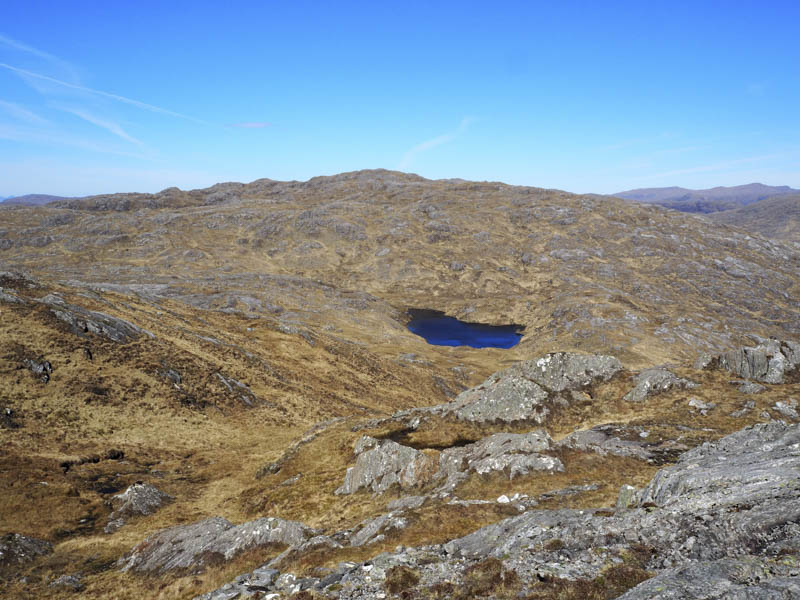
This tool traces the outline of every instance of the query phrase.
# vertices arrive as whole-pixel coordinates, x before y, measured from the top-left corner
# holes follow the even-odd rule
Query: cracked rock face
[[[82,307],[66,303],[62,298],[53,294],[48,294],[39,301],[48,306],[56,317],[69,325],[77,333],[92,333],[103,336],[117,343],[126,343],[136,339],[143,334],[154,338],[152,333],[125,320],[102,312],[88,310]]]
[[[263,518],[237,526],[220,517],[214,517],[197,523],[173,527],[160,531],[133,548],[131,552],[120,560],[120,566],[123,571],[131,570],[140,572],[161,573],[174,569],[184,569],[194,572],[201,572],[209,562],[221,559],[229,560],[241,551],[259,546],[276,545],[299,545],[317,532],[298,522],[274,518]]]
[[[625,395],[623,399],[629,402],[643,402],[647,397],[668,391],[673,388],[686,389],[698,388],[699,384],[677,376],[669,370],[662,368],[653,368],[651,369],[646,369],[636,376],[634,388]]]
[[[569,401],[566,395],[562,396],[562,392],[577,391],[599,381],[607,381],[622,369],[622,365],[615,357],[599,355],[587,355],[561,352],[552,354],[533,360],[521,362],[503,371],[493,374],[482,384],[458,395],[452,404],[437,407],[440,411],[453,414],[459,419],[476,423],[528,421],[543,425],[555,405],[566,406]]]
[[[780,384],[785,382],[787,375],[800,367],[800,343],[792,341],[771,339],[764,341],[757,346],[740,348],[712,358],[709,365],[725,369],[745,379],[758,381],[771,384]]]

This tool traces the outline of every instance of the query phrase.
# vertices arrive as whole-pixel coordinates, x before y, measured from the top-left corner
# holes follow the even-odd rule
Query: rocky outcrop
[[[346,599],[384,597],[387,573],[396,565],[414,569],[417,590],[466,581],[475,565],[500,564],[503,570],[517,574],[520,595],[535,591],[542,581],[574,582],[600,579],[613,567],[624,567],[634,552],[642,556],[642,567],[655,576],[630,590],[620,598],[635,600],[662,598],[795,598],[800,570],[796,557],[800,552],[800,505],[795,501],[800,490],[800,426],[775,421],[746,429],[685,453],[675,465],[662,469],[642,491],[625,485],[615,514],[591,510],[531,510],[442,545],[400,549],[374,557],[363,564],[343,563],[326,577],[299,579],[288,573],[281,574],[266,591],[292,593],[310,587],[330,597]],[[231,584],[203,597],[215,600],[234,597],[233,590],[247,591],[243,586]],[[364,524],[362,537],[368,538],[392,519],[388,515]]]
[[[651,460],[658,454],[652,445],[639,441],[624,440],[613,435],[610,426],[599,426],[591,429],[573,432],[560,441],[559,446],[565,448],[586,452],[593,452],[603,455],[612,455],[636,458],[642,460]]]
[[[362,436],[355,445],[354,452],[357,458],[355,466],[347,469],[343,485],[336,490],[335,494],[351,494],[364,488],[377,493],[384,492],[394,485],[399,485],[401,489],[409,489],[423,485],[429,480],[436,469],[436,459],[416,449],[401,445],[391,440],[380,440],[367,436]]]
[[[69,325],[75,333],[80,334],[91,333],[103,336],[117,343],[126,343],[136,339],[141,335],[146,335],[150,337],[155,337],[152,333],[125,320],[102,312],[88,310],[82,307],[66,303],[62,298],[54,294],[48,294],[39,301],[48,306],[56,317]]]
[[[266,546],[288,546],[299,545],[317,532],[298,522],[274,518],[263,518],[237,526],[220,517],[215,517],[196,523],[169,528],[154,534],[133,548],[131,552],[118,562],[123,571],[162,573],[176,569],[200,573],[208,564],[230,559],[239,553],[250,548]]]
[[[472,473],[487,474],[491,472],[507,473],[509,479],[535,471],[558,472],[565,470],[559,459],[541,453],[553,449],[552,439],[545,431],[539,430],[525,434],[497,433],[472,444],[445,449],[437,456],[387,440],[377,440],[368,436],[362,436],[355,445],[356,466],[348,468],[344,484],[336,490],[336,494],[350,494],[362,489],[368,489],[376,493],[383,493],[395,484],[402,489],[418,488],[433,483],[439,483],[436,492],[450,492]]]
[[[744,347],[699,361],[696,365],[708,368],[720,368],[725,369],[745,379],[771,384],[779,384],[784,383],[789,375],[794,373],[800,366],[800,343],[784,340],[769,339],[761,341],[758,345],[750,347]]]
[[[154,486],[144,483],[137,483],[128,487],[123,493],[113,496],[111,500],[114,510],[109,517],[109,521],[105,528],[105,533],[112,533],[124,525],[128,518],[135,516],[144,516],[152,514],[166,503],[172,501],[173,497],[163,492]]]
[[[50,362],[46,360],[25,359],[23,362],[24,366],[37,376],[43,383],[49,383],[53,370],[53,368]]]
[[[37,557],[52,552],[52,544],[46,541],[17,533],[15,534],[10,534],[0,537],[0,571],[10,568],[21,566],[33,560]]]
[[[644,370],[635,377],[634,382],[634,388],[627,393],[622,399],[629,402],[643,402],[647,397],[665,392],[673,388],[680,389],[692,389],[698,387],[698,384],[687,379],[681,378],[665,368],[654,368]]]
[[[566,353],[553,353],[538,359],[520,362],[506,370],[493,374],[483,384],[460,393],[452,403],[431,409],[429,411],[455,415],[458,419],[478,423],[529,421],[543,425],[555,407],[568,405],[572,397],[570,392],[575,392],[601,381],[607,381],[623,368],[617,358],[609,356]]]
[[[618,600],[715,600],[719,599],[738,600],[781,600],[800,597],[800,568],[795,564],[774,560],[749,557],[736,559],[728,558],[713,561],[696,561],[678,568],[666,570],[649,580],[642,583],[618,598]]]
[[[444,478],[445,482],[436,489],[440,492],[450,492],[473,472],[484,475],[493,472],[505,473],[511,479],[537,471],[552,473],[564,471],[564,467],[560,459],[541,453],[551,450],[553,446],[551,437],[542,429],[526,434],[500,433],[489,436],[478,442],[461,447],[447,449],[442,452],[440,459],[440,467],[435,479]]]

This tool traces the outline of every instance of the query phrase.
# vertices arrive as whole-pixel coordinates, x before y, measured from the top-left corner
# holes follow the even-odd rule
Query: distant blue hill
[[[42,194],[30,194],[21,196],[0,198],[3,204],[12,205],[25,205],[29,206],[44,205],[56,201],[70,199],[66,197]]]
[[[787,186],[769,186],[758,183],[731,187],[718,187],[702,190],[695,190],[677,187],[653,188],[645,188],[616,193],[614,196],[646,203],[657,204],[664,207],[684,212],[701,213],[710,213],[735,209],[772,197],[791,194],[799,194],[800,190],[793,189]]]

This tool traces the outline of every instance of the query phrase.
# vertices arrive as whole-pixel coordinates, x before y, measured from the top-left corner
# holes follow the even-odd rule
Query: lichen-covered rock
[[[559,392],[584,388],[598,381],[606,381],[623,369],[620,361],[614,357],[594,354],[590,355],[562,352],[549,354],[536,360],[523,361],[511,367],[509,371],[516,372],[532,380],[550,392]]]
[[[633,588],[618,598],[618,600],[716,600],[720,599],[733,600],[784,600],[792,598],[800,598],[800,568],[779,561],[749,557],[745,558],[727,558],[714,561],[700,561],[665,571]]]
[[[440,467],[435,478],[444,478],[445,482],[436,489],[440,491],[451,491],[471,473],[487,474],[491,472],[505,472],[510,480],[534,471],[551,472],[562,472],[564,467],[560,459],[540,453],[553,449],[552,439],[543,429],[525,434],[499,433],[486,437],[478,442],[461,447],[450,448],[443,451],[440,458]]]
[[[599,381],[607,381],[622,369],[621,363],[614,357],[599,355],[587,355],[561,352],[550,354],[535,360],[523,361],[490,376],[485,382],[458,395],[452,403],[428,410],[452,415],[459,419],[476,423],[530,421],[539,424],[544,424],[555,406],[568,406],[571,396],[565,393],[579,390]]]
[[[800,488],[800,426],[771,422],[742,430],[713,444],[706,444],[684,454],[676,465],[661,470],[637,496],[638,505],[612,516],[597,516],[586,510],[532,511],[487,527],[445,545],[450,554],[467,557],[508,556],[508,561],[521,575],[534,576],[538,572],[571,579],[596,577],[605,563],[596,561],[592,549],[604,547],[608,554],[622,553],[633,544],[659,549],[647,567],[653,569],[671,568],[697,560],[714,560],[751,554],[776,555],[787,551],[800,552],[800,504],[795,501]],[[571,556],[569,564],[553,565],[545,553],[531,553],[529,549],[545,547],[548,541],[557,538]]]
[[[644,370],[635,377],[634,384],[634,388],[627,393],[623,398],[627,402],[643,402],[647,397],[668,391],[673,388],[684,389],[690,389],[698,387],[698,384],[687,379],[678,377],[670,371],[664,368],[654,368]]]
[[[344,484],[336,490],[336,494],[351,494],[365,488],[377,493],[384,492],[394,485],[399,485],[401,489],[409,489],[423,485],[429,481],[436,468],[436,460],[422,452],[410,447],[404,446],[390,440],[379,440],[363,435],[356,443],[354,450],[357,457],[355,466],[347,468]]]
[[[788,401],[777,401],[773,407],[774,410],[784,417],[793,420],[800,420],[800,415],[797,410],[797,400],[793,399],[789,399]]]
[[[17,534],[8,534],[0,537],[0,570],[22,565],[33,560],[38,556],[48,554],[53,551],[52,544],[46,541],[16,533]]]
[[[360,546],[378,542],[383,540],[386,534],[394,530],[399,530],[403,529],[409,525],[409,520],[396,512],[391,512],[372,519],[368,519],[362,523],[348,536],[348,540],[351,546]]]
[[[565,468],[559,459],[540,453],[552,449],[552,439],[544,430],[538,430],[525,434],[498,433],[472,444],[443,450],[438,458],[420,451],[389,440],[378,440],[364,435],[355,443],[356,465],[348,468],[343,486],[336,490],[336,494],[350,494],[362,489],[368,489],[376,493],[383,493],[394,485],[407,489],[445,480],[436,488],[439,492],[452,490],[473,472],[484,474],[494,471],[507,473],[510,479],[534,471],[561,472]]]
[[[749,381],[743,381],[739,382],[734,382],[739,384],[737,388],[738,391],[745,394],[755,394],[763,392],[766,388],[762,385],[755,382]]]
[[[389,569],[400,564],[413,568],[418,577],[418,590],[432,590],[432,586],[453,584],[455,590],[469,577],[470,569],[490,559],[518,576],[521,598],[535,591],[542,580],[597,580],[605,575],[610,567],[623,565],[639,552],[642,567],[656,576],[623,594],[625,600],[686,599],[784,599],[797,597],[800,547],[800,426],[775,421],[751,427],[685,453],[677,463],[660,471],[641,492],[626,486],[621,492],[618,510],[611,516],[607,510],[531,510],[443,544],[413,548],[399,548],[394,552],[380,554],[360,565],[343,564],[330,579],[304,581],[289,573],[282,574],[268,591],[295,593],[302,580],[327,596],[350,600],[385,597],[383,582]],[[386,519],[364,523],[378,529]],[[246,590],[231,583],[227,589]],[[206,596],[215,599],[229,596]]]
[[[128,518],[134,516],[146,516],[154,513],[163,505],[174,498],[150,484],[142,483],[137,483],[128,487],[123,493],[113,496],[111,500],[114,510],[109,517],[109,521],[105,528],[105,533],[111,533],[123,526]]]
[[[301,544],[317,532],[299,522],[273,518],[263,518],[237,526],[220,517],[214,517],[197,523],[169,528],[154,534],[132,549],[130,553],[118,561],[122,571],[162,573],[175,569],[181,569],[200,573],[210,561],[229,560],[242,551],[256,547],[272,545],[292,546]]]
[[[53,369],[52,365],[49,361],[45,360],[24,359],[23,362],[24,366],[28,368],[31,372],[38,376],[43,383],[48,383],[53,373]]]

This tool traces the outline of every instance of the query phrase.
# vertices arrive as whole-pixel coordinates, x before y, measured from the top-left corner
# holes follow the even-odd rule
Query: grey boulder
[[[118,561],[122,571],[162,573],[175,569],[183,569],[193,572],[201,572],[210,561],[229,560],[239,553],[250,548],[272,545],[291,546],[300,544],[317,533],[302,523],[274,518],[263,518],[237,526],[220,517],[213,517],[200,522],[168,528],[149,537],[132,549],[130,553]]]
[[[576,392],[600,381],[606,381],[623,369],[621,364],[614,356],[590,355],[560,352],[547,355],[538,359],[520,362],[507,369],[491,375],[485,382],[458,395],[452,403],[428,410],[453,415],[458,419],[478,423],[529,421],[543,425],[555,407],[568,405],[572,396],[569,392]]]
[[[552,439],[544,430],[538,430],[524,434],[498,433],[471,444],[442,451],[438,459],[434,456],[389,440],[379,440],[363,435],[355,445],[356,465],[348,468],[343,485],[336,490],[336,494],[350,494],[365,489],[381,494],[396,484],[402,489],[418,488],[434,482],[441,482],[436,492],[450,492],[471,473],[487,474],[491,472],[505,472],[510,479],[535,471],[560,472],[565,469],[560,460],[542,453],[553,448]]]
[[[627,393],[622,399],[629,402],[643,402],[647,397],[665,392],[673,388],[682,389],[692,389],[698,387],[698,384],[684,378],[680,378],[670,371],[664,368],[651,368],[643,371],[636,376],[634,380],[634,388]]]
[[[105,528],[105,533],[112,533],[124,525],[127,519],[133,516],[144,516],[152,514],[165,504],[174,498],[150,484],[142,483],[135,483],[127,488],[123,493],[113,496],[111,500],[114,510],[109,517],[109,521]]]
[[[46,541],[17,533],[15,534],[8,534],[0,537],[0,569],[23,565],[42,555],[49,554],[53,549],[52,544]]]

